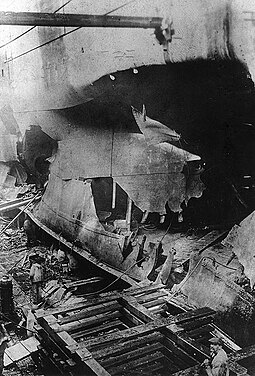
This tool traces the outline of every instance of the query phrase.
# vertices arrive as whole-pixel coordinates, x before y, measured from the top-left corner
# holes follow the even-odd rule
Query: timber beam
[[[122,16],[93,15],[89,14],[70,14],[50,13],[28,12],[0,12],[0,25],[41,26],[64,27],[99,27],[122,28],[137,28],[154,29],[161,26],[163,19],[160,17],[144,17]]]

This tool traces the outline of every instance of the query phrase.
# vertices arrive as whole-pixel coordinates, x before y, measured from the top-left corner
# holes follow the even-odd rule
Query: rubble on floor
[[[233,249],[229,244],[221,242],[226,235],[226,231],[208,231],[193,235],[189,234],[166,234],[162,243],[165,249],[172,248],[175,252],[171,280],[167,282],[166,287],[172,287],[175,282],[175,287],[170,291],[164,290],[172,303],[183,309],[196,309],[206,305],[214,310],[219,310],[223,305],[218,301],[224,296],[224,305],[227,296],[225,289],[234,290],[242,297],[254,304],[251,290],[246,291],[237,284],[245,279],[243,267],[233,253]],[[29,274],[31,263],[31,258],[35,255],[43,260],[44,276],[44,283],[42,295],[43,300],[40,305],[35,307],[37,313],[39,308],[44,311],[46,315],[53,309],[63,309],[63,307],[77,307],[85,301],[92,293],[92,296],[103,291],[106,284],[101,277],[87,278],[83,280],[77,274],[68,272],[68,263],[70,266],[70,259],[60,246],[53,242],[47,245],[43,244],[37,239],[29,245],[28,239],[23,229],[9,228],[2,234],[0,248],[0,277],[7,273],[13,279],[13,292],[17,313],[28,313],[30,308],[34,307],[31,294],[31,284],[29,278]],[[23,375],[30,376],[31,374],[40,375],[41,371],[37,369],[34,363],[30,358],[18,362]],[[164,315],[170,313],[164,308],[165,300],[158,296],[148,306],[154,314],[160,313]],[[12,330],[12,341],[21,343],[24,336],[24,328],[22,336],[17,328]],[[223,286],[224,294],[214,293],[212,288],[208,289],[208,283],[215,283],[217,280],[217,286]],[[139,323],[139,319],[134,317],[134,312],[127,312],[126,308],[121,309],[121,313],[124,309],[129,321]],[[141,289],[153,289],[154,284],[150,281],[150,285]],[[7,224],[3,219],[0,223],[0,228]],[[235,298],[229,297],[229,307]],[[22,368],[22,363],[27,364],[26,371]],[[20,375],[13,368],[13,375]],[[150,238],[150,231],[146,230],[147,237]],[[202,290],[201,283],[205,286],[206,291]],[[202,280],[210,274],[209,280]],[[71,260],[76,268],[74,260]],[[156,360],[158,367],[160,362]]]

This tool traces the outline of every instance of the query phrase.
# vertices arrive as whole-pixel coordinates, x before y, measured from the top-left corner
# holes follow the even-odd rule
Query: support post
[[[131,219],[132,205],[132,201],[130,197],[128,195],[127,202],[127,207],[126,218],[127,230],[130,231]]]

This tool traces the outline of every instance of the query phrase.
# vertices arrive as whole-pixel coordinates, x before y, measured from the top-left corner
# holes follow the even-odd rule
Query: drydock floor
[[[216,312],[208,308],[193,309],[182,303],[163,287],[152,285],[145,287],[135,287],[122,291],[113,291],[102,294],[83,297],[61,304],[54,308],[39,309],[35,312],[38,322],[37,333],[32,340],[34,346],[30,346],[26,339],[17,337],[13,331],[12,345],[8,350],[8,362],[4,375],[74,375],[131,375],[164,376],[169,375],[182,376],[203,374],[200,364],[209,354],[208,340],[214,336],[224,337],[224,346],[229,355],[231,374],[236,376],[251,375],[255,356],[255,346],[253,345],[242,349],[231,340],[229,336],[214,324]],[[27,250],[25,245],[26,239],[22,230],[10,230],[9,236],[5,235],[2,240],[0,256],[1,265],[14,277],[14,298],[16,305],[20,307],[31,304],[29,296],[28,267],[25,257]],[[200,249],[209,244],[220,234],[190,237],[189,244],[197,245]],[[181,255],[181,250],[178,255],[183,260],[188,257],[187,252]],[[187,251],[187,239],[183,238],[182,241]],[[180,237],[176,236],[175,245],[180,244]],[[164,241],[171,241],[168,237]],[[44,368],[37,367],[44,364]]]

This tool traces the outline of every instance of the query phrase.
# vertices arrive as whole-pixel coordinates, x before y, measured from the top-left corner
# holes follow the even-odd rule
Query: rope
[[[208,256],[206,256],[206,258],[212,260],[213,262],[218,264],[227,269],[233,270],[236,271],[240,269],[237,268],[233,268],[223,264],[218,261],[214,258],[212,258]]]
[[[137,264],[139,263],[148,257],[154,250],[154,249],[148,254],[147,254],[140,259],[138,260],[134,263],[127,269],[123,272],[122,272],[120,276],[119,276],[113,281],[105,287],[97,291],[91,293],[85,294],[82,295],[86,297],[101,293],[106,290],[111,286],[117,282],[117,281],[121,279],[123,275],[124,275]],[[55,304],[61,301],[63,299],[61,299],[56,302],[53,303]]]
[[[138,260],[127,269],[118,277],[112,282],[104,288],[95,292],[87,294],[85,294],[85,296],[89,296],[91,295],[98,294],[104,291],[114,284],[115,283],[124,275],[137,264],[146,259],[154,250],[154,249],[148,254],[147,254],[140,259]],[[162,242],[164,238],[168,232],[172,224],[173,218],[173,216],[168,227],[166,231],[162,237],[159,243],[163,243]]]
[[[32,26],[32,27],[17,36],[4,44],[0,46],[0,49],[6,46],[20,38],[28,33],[32,30],[38,26]],[[54,14],[60,10],[65,6],[72,1],[74,0],[70,0],[68,1],[63,5],[53,12],[53,14]]]
[[[132,0],[128,2],[123,4],[123,5],[120,6],[104,14],[105,15],[107,15],[111,13],[124,7],[138,0]]]
[[[171,299],[176,295],[178,294],[181,289],[186,283],[193,274],[203,260],[205,258],[201,258],[196,265],[189,275],[187,276],[186,280],[182,283],[180,283],[179,288],[171,295],[170,299]],[[164,305],[163,303],[162,307]]]
[[[173,220],[173,215],[172,217],[168,227],[166,231],[162,237],[159,243],[162,243],[163,240],[167,234],[172,224]]]
[[[68,32],[62,34],[57,37],[50,40],[29,50],[26,51],[21,54],[9,59],[5,60],[4,63],[10,62],[31,52],[37,49],[45,46],[70,34],[82,28],[83,27],[78,27]],[[136,1],[137,0],[133,0],[131,1],[126,3],[121,6],[107,12],[108,13],[103,14],[103,16],[105,16],[117,10],[118,9],[120,9],[134,1]],[[30,30],[31,30],[37,26],[33,26]],[[58,11],[60,9],[59,7]]]
[[[206,258],[210,259],[214,261],[215,260],[209,257],[204,257],[200,259],[194,268],[183,283],[180,283],[179,287],[171,296],[169,301],[180,292],[180,291],[187,282],[189,279],[193,274],[202,261],[206,259]],[[240,295],[237,296],[241,298],[241,299],[252,306],[253,306],[253,303],[244,298]],[[160,306],[163,307],[165,303]],[[220,264],[223,266],[226,266],[222,264]],[[233,269],[236,270],[238,269]],[[228,266],[227,268],[229,268]],[[232,269],[231,267],[230,269]]]

